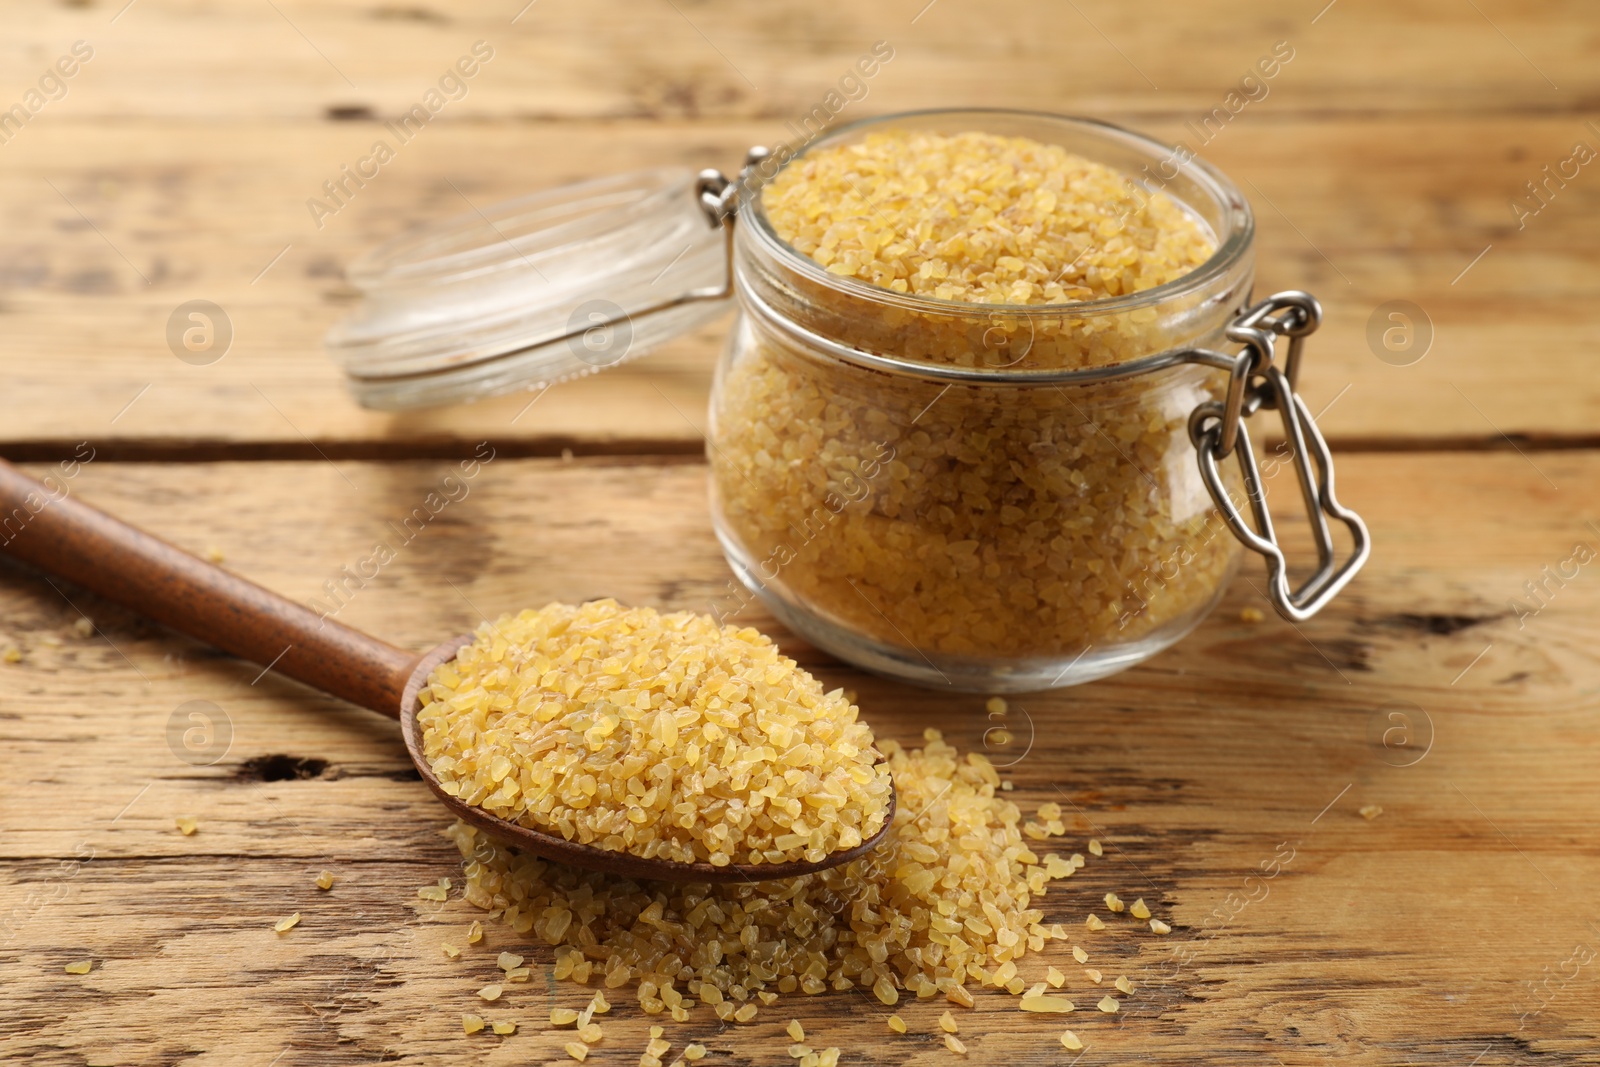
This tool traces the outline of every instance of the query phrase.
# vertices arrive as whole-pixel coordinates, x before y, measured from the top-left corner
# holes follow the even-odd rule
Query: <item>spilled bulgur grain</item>
[[[471,1034],[479,1032],[483,1030],[485,1025],[485,1020],[481,1017],[475,1014],[466,1013],[461,1016],[463,1032],[466,1034]]]
[[[274,930],[279,934],[283,934],[295,927],[301,921],[301,915],[297,912],[279,920],[274,925]]]
[[[92,968],[92,961],[86,960],[80,960],[65,965],[64,969],[65,973],[77,975],[81,975],[89,973]]]
[[[555,604],[482,626],[471,643],[431,675],[418,716],[430,765],[447,791],[506,820],[589,845],[654,859],[727,865],[823,860],[829,853],[857,846],[881,829],[892,789],[869,730],[839,690],[829,692],[757,631],[719,625],[708,616],[626,608],[606,599],[577,606]]]
[[[180,816],[175,819],[175,824],[177,828],[183,836],[192,836],[196,831],[198,827],[198,823],[196,819],[191,817],[184,817]]]
[[[778,173],[762,194],[767,216],[778,235],[829,271],[893,290],[941,300],[993,304],[1064,303],[1132,293],[1174,280],[1207,260],[1213,244],[1205,230],[1166,194],[1144,194],[1117,170],[1038,141],[970,131],[953,135],[891,130],[871,133],[857,143],[814,148]]]
[[[326,870],[320,871],[315,880],[315,884],[318,889],[325,891],[331,890],[335,882],[335,878],[333,874]]]
[[[502,1036],[508,1036],[515,1033],[517,1028],[517,1023],[510,1021],[496,1021],[491,1024],[491,1028],[495,1034]]]
[[[900,800],[894,829],[874,852],[840,867],[790,880],[722,885],[647,883],[573,869],[509,850],[464,823],[449,831],[466,859],[466,901],[497,914],[512,930],[557,946],[555,978],[604,981],[608,989],[634,983],[646,1014],[704,1002],[722,1020],[747,1021],[760,991],[809,994],[882,985],[973,1006],[965,983],[1015,979],[1016,961],[1041,950],[1052,935],[1035,903],[1052,878],[1019,834],[1020,811],[997,793],[998,775],[986,758],[974,753],[963,756],[930,729],[923,749],[907,751],[891,741],[883,745]]]
[[[1191,410],[1219,388],[1210,372],[1190,367],[1154,382],[1134,379],[1067,388],[961,389],[822,359],[752,317],[716,390],[710,456],[720,525],[741,568],[760,572],[763,585],[835,627],[868,637],[891,654],[1012,659],[1075,654],[1186,628],[1210,607],[1241,550],[1216,514],[1195,466],[1186,426]],[[1108,365],[1211,339],[1224,325],[1227,308],[1169,318],[1148,307],[1094,312],[1082,301],[1124,296],[1176,279],[1210,258],[1215,244],[1203,226],[1163,193],[1143,194],[1123,174],[1024,137],[889,131],[853,143],[813,148],[783,168],[761,194],[761,207],[777,236],[830,273],[930,301],[916,305],[838,287],[779,264],[761,295],[804,328],[862,349],[918,362],[1000,370],[1074,369]],[[1230,467],[1223,475],[1236,493],[1241,484]]]
[[[1022,1011],[1038,1013],[1071,1013],[1075,1007],[1071,1000],[1057,995],[1039,995],[1030,997],[1024,997],[1019,1003],[1019,1007]]]
[[[907,1026],[902,1017],[897,1014],[891,1014],[887,1019],[887,1025],[890,1030],[897,1033],[903,1034],[907,1032]]]

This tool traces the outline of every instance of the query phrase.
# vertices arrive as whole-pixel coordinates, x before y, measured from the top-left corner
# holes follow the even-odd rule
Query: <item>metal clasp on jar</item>
[[[1227,328],[1226,337],[1244,346],[1232,362],[1225,401],[1202,404],[1191,415],[1188,432],[1197,450],[1200,473],[1222,516],[1242,544],[1266,558],[1269,583],[1268,595],[1280,615],[1297,623],[1313,616],[1349,582],[1370,556],[1370,536],[1360,517],[1337,501],[1331,453],[1308,408],[1295,390],[1304,338],[1319,327],[1322,316],[1319,302],[1307,292],[1292,290],[1275,294],[1243,310]],[[1267,504],[1258,461],[1246,425],[1247,417],[1264,408],[1279,411],[1316,543],[1318,569],[1297,588],[1290,587],[1287,561],[1278,540]],[[1237,455],[1254,520],[1253,528],[1226,491],[1218,464],[1232,453]],[[1337,557],[1328,518],[1342,522],[1352,535],[1353,549],[1341,564]],[[1279,338],[1289,338],[1282,367],[1274,361]]]

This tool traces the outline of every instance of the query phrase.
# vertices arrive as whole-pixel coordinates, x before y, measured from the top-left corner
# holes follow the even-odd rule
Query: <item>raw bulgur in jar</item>
[[[765,187],[744,192],[735,257],[742,312],[717,376],[708,449],[717,532],[739,578],[800,635],[854,663],[924,683],[998,692],[1088,681],[1138,661],[1182,637],[1215,605],[1241,553],[1199,475],[1187,423],[1196,406],[1218,396],[1227,378],[1199,365],[1087,383],[1061,377],[1185,346],[1225,346],[1220,333],[1250,293],[1252,227],[1247,205],[1224,178],[1195,161],[1165,167],[1160,144],[1095,122],[1007,112],[929,112],[845,127],[789,159]]]

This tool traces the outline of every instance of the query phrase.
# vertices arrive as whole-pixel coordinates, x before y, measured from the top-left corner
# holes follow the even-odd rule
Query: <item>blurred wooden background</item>
[[[734,168],[748,144],[779,140],[877,40],[895,53],[839,121],[916,107],[1003,106],[1092,115],[1179,140],[1282,41],[1294,56],[1202,151],[1250,195],[1258,214],[1258,289],[1310,288],[1328,308],[1302,383],[1339,456],[1341,495],[1372,522],[1378,548],[1370,569],[1332,609],[1306,626],[1240,623],[1261,578],[1247,569],[1216,616],[1180,647],[1109,681],[1025,701],[1037,737],[1012,772],[1027,803],[1072,796],[1075,834],[1111,840],[1106,859],[1046,899],[1053,918],[1076,922],[1106,889],[1157,899],[1176,927],[1169,941],[1115,937],[1089,947],[1140,981],[1184,950],[1192,961],[1114,1020],[1076,1016],[1087,1064],[1582,1064],[1600,1049],[1600,833],[1594,825],[1600,588],[1589,568],[1552,583],[1577,544],[1599,547],[1600,168],[1573,162],[1577,144],[1600,149],[1600,13],[1586,3],[1421,0],[1211,4],[892,0],[883,4],[418,0],[72,0],[0,4],[0,108],[43,101],[0,145],[0,453],[41,473],[86,441],[96,452],[73,491],[293,597],[308,598],[483,439],[498,450],[477,487],[350,605],[349,621],[416,648],[521,605],[597,595],[705,611],[730,579],[706,522],[699,428],[723,322],[618,369],[547,393],[400,417],[357,409],[320,342],[353,300],[343,266],[405,227],[561,182],[657,163]],[[458,900],[437,916],[416,911],[414,889],[456,869],[441,823],[387,723],[149,627],[84,595],[0,564],[0,683],[0,739],[16,761],[0,798],[0,1053],[21,1063],[256,1064],[565,1061],[542,1018],[577,994],[537,980],[488,1013],[521,1019],[517,1036],[463,1038],[458,1024],[507,939],[491,925],[489,953],[450,962],[437,949],[473,916]],[[853,995],[780,1006],[736,1031],[702,1020],[668,1036],[707,1041],[718,1063],[778,1063],[791,1014],[854,1062],[944,1061],[927,1013],[906,1012],[920,1036],[891,1041],[874,1004]],[[854,687],[879,732],[911,742],[933,723],[964,748],[983,748],[981,700],[910,690],[829,663],[753,610],[747,614],[827,678]],[[305,205],[480,40],[495,54],[433,121],[320,229]],[[976,1061],[1065,1062],[1058,1029],[991,999],[962,1028]],[[235,330],[225,358],[195,367],[168,350],[167,318],[193,298],[220,304]],[[185,762],[169,744],[168,720],[189,699],[215,703],[231,736],[214,765]],[[618,997],[600,1063],[636,1063],[647,1021]],[[1420,308],[1413,349],[1379,354],[1368,333],[1394,300]],[[1299,856],[1264,899],[1238,906],[1242,880],[1286,841]],[[93,51],[69,79],[40,83],[79,40]],[[307,917],[286,939],[270,923],[296,909]],[[1397,712],[1410,728],[1406,745],[1383,744]],[[330,896],[309,887],[323,866],[341,878]],[[194,838],[173,830],[177,814],[201,818]]]

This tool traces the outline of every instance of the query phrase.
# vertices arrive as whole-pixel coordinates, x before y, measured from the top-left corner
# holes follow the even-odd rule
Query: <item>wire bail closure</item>
[[[1319,302],[1307,292],[1291,290],[1277,293],[1244,310],[1226,329],[1226,336],[1244,347],[1232,361],[1225,401],[1202,404],[1190,415],[1189,432],[1196,449],[1201,476],[1230,530],[1247,547],[1266,558],[1269,584],[1268,596],[1280,616],[1298,623],[1311,618],[1348,584],[1370,556],[1370,537],[1361,517],[1337,501],[1331,453],[1308,408],[1295,390],[1304,339],[1320,325],[1322,314]],[[1279,410],[1318,552],[1318,569],[1297,588],[1290,589],[1287,560],[1279,543],[1267,503],[1258,462],[1245,420],[1261,408]],[[1223,484],[1219,464],[1231,454],[1237,455],[1254,521],[1253,528]],[[1328,519],[1340,520],[1352,535],[1353,551],[1342,563],[1338,563]],[[1281,336],[1290,339],[1283,367],[1274,363],[1276,342]]]

